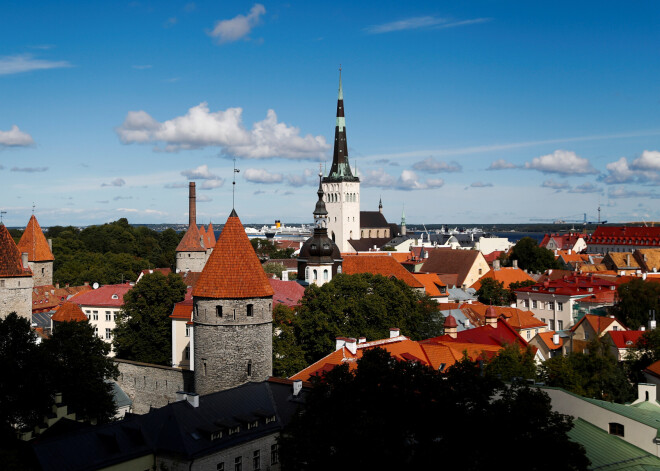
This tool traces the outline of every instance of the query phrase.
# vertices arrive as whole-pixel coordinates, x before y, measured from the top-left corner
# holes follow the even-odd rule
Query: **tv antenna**
[[[236,174],[240,172],[240,170],[236,168],[236,159],[234,156],[233,161],[234,164],[233,171],[232,194],[232,209],[235,209],[235,192],[236,178]]]

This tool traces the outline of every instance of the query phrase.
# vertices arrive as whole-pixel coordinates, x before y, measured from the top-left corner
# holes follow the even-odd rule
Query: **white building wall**
[[[566,330],[574,324],[572,315],[575,302],[580,299],[589,295],[586,292],[584,296],[575,297],[558,295],[548,293],[524,292],[516,292],[517,300],[517,308],[532,311],[535,317],[548,325],[549,330],[562,330]],[[558,321],[562,321],[562,325],[560,329],[558,325]],[[550,303],[554,303],[554,308],[550,309]],[[560,310],[558,303],[562,303]],[[534,307],[534,301],[536,301],[536,307]],[[554,323],[549,323],[551,319]]]
[[[122,308],[114,307],[92,306],[81,305],[80,307],[88,318],[91,324],[95,329],[96,334],[107,343],[112,344],[113,336],[112,332],[116,326],[116,320]],[[109,354],[111,357],[115,355],[114,349]]]
[[[341,252],[351,251],[352,249],[347,240],[353,239],[356,240],[360,239],[360,182],[323,182],[322,186],[324,193],[324,198],[328,215],[328,234],[330,238],[334,240]]]

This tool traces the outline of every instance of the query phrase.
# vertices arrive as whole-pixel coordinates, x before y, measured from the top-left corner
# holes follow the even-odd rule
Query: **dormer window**
[[[113,299],[115,300],[120,298],[118,296],[117,294],[113,294],[111,297]]]
[[[276,416],[274,415],[270,415],[272,416],[267,416],[265,419],[265,423],[267,424],[275,421],[276,420]]]
[[[222,437],[222,431],[219,431],[211,433],[211,441],[216,440]]]
[[[248,422],[247,426],[248,430],[253,429],[257,427],[258,427],[258,420],[256,420]]]
[[[240,429],[240,426],[238,425],[234,427],[230,427],[228,431],[228,434],[231,435],[239,433]]]

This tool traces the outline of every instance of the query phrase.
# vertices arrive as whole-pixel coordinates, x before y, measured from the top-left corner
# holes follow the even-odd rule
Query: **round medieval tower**
[[[201,395],[231,388],[249,381],[263,381],[272,375],[272,302],[273,290],[254,250],[235,211],[233,209],[193,290],[193,357],[196,392]]]

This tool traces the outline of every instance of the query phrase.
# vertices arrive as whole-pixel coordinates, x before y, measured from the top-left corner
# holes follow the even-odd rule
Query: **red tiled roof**
[[[526,292],[553,293],[557,295],[576,296],[587,296],[596,292],[609,290],[614,292],[617,284],[613,282],[605,280],[601,278],[588,275],[575,275],[573,276],[565,276],[560,279],[548,280],[538,283],[532,286],[517,289],[516,292]]]
[[[191,224],[176,249],[176,252],[202,252],[206,250],[206,248],[202,247],[201,244],[202,237],[197,226],[195,224]]]
[[[301,241],[294,240],[290,240],[278,239],[273,241],[277,249],[284,250],[282,249],[292,248],[296,250],[300,248]]]
[[[106,285],[74,296],[69,300],[81,306],[116,307],[121,307],[124,302],[124,295],[132,288],[131,284],[127,284]]]
[[[80,286],[57,288],[53,285],[43,285],[32,288],[32,313],[43,312],[48,312],[56,308],[64,303],[73,296],[79,293],[92,290],[92,286]]]
[[[493,261],[498,259],[501,254],[505,252],[503,251],[494,251],[488,254],[484,254],[484,257],[490,266],[491,265]]]
[[[566,250],[570,248],[573,248],[580,238],[584,238],[588,235],[581,233],[572,233],[556,234],[545,234],[545,235],[542,241],[539,245],[541,247],[546,247],[552,238],[556,244],[559,249]]]
[[[413,273],[414,277],[423,284],[427,295],[433,297],[448,297],[448,293],[446,289],[446,284],[439,278],[437,274],[433,273],[428,274],[424,273]],[[445,288],[444,293],[439,290],[443,287]]]
[[[83,313],[82,309],[76,304],[72,302],[66,302],[60,306],[52,317],[51,316],[52,321],[59,322],[84,321],[88,320],[87,316]]]
[[[21,253],[26,252],[28,253],[28,260],[37,262],[46,261],[53,261],[54,257],[51,251],[47,241],[39,224],[35,216],[32,215],[24,232],[18,244],[18,248]]]
[[[571,331],[575,331],[583,322],[586,322],[590,325],[594,332],[601,333],[607,329],[612,323],[617,322],[623,327],[623,325],[614,318],[612,317],[601,316],[589,314],[585,314],[581,320],[571,328]]]
[[[646,331],[610,331],[605,334],[610,336],[615,346],[620,349],[628,348],[632,348],[636,344],[639,339]]]
[[[506,344],[516,343],[522,346],[526,346],[527,342],[506,322],[497,321],[497,328],[487,325],[466,330],[457,333],[457,337],[453,338],[445,335],[421,341],[423,343],[454,342],[474,344],[503,346]]]
[[[304,294],[305,288],[295,281],[285,281],[277,279],[269,278],[269,282],[274,291],[273,300],[273,304],[283,304],[287,306],[292,307],[299,305],[300,301]]]
[[[442,280],[449,286],[455,285],[459,287],[462,285],[470,270],[474,265],[479,257],[483,257],[481,252],[473,250],[459,250],[448,248],[428,248],[424,247],[424,252],[428,254],[428,258],[424,258],[422,267],[420,271],[427,273],[435,273],[439,274]],[[452,284],[443,278],[442,274],[452,274],[456,275],[456,281]],[[421,247],[414,247],[413,251],[417,257],[420,257]]]
[[[660,246],[660,227],[629,227],[621,226],[617,227],[607,226],[599,226],[587,239],[587,244],[619,245],[642,246]]]
[[[557,332],[551,331],[547,331],[549,332],[545,332],[537,334],[539,338],[546,346],[549,350],[554,350],[562,348],[563,344],[563,339],[559,336],[559,344],[554,344],[553,335]]]
[[[525,311],[514,307],[494,306],[489,306],[479,303],[466,304],[461,307],[461,311],[475,325],[484,325],[486,317],[486,313],[489,307],[493,309],[498,317],[503,317],[510,326],[518,330],[545,326],[547,325],[535,317],[531,311]]]
[[[252,298],[273,296],[274,292],[254,250],[236,213],[232,211],[217,241],[214,249],[205,266],[199,279],[193,290],[193,296],[211,298]]]
[[[206,248],[214,248],[216,243],[216,239],[213,226],[210,222],[208,228],[206,231]]]
[[[172,318],[191,320],[192,318],[193,306],[193,302],[192,298],[190,299],[186,299],[183,301],[179,302],[174,305],[172,314],[169,316]]]
[[[4,224],[0,224],[0,277],[29,277],[33,275],[29,268],[23,268],[21,253],[8,230]]]
[[[503,283],[503,288],[508,289],[511,283],[526,281],[535,281],[532,277],[519,268],[507,267],[503,267],[497,270],[492,269],[475,282],[471,287],[477,290],[481,287],[482,280],[486,278],[490,278]]]
[[[349,275],[353,274],[364,273],[379,274],[388,277],[393,277],[404,282],[409,286],[413,288],[424,288],[424,285],[418,280],[399,263],[392,257],[387,255],[375,256],[351,255],[345,255],[343,259],[342,268],[342,272]]]
[[[649,366],[643,371],[646,373],[648,373],[659,378],[660,378],[660,360],[655,362]]]

